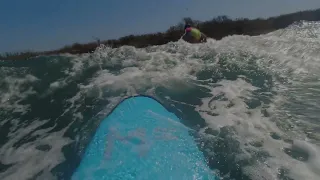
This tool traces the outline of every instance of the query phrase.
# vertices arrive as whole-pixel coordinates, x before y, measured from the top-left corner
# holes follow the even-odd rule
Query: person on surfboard
[[[190,26],[192,25],[186,24],[184,28],[185,32],[185,33],[182,38],[184,40],[190,43],[202,43],[207,42],[207,36],[199,30],[196,28]]]

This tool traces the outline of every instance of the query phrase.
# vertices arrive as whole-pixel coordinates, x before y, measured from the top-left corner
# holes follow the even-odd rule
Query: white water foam
[[[115,49],[102,46],[92,54],[77,55],[67,55],[71,60],[73,67],[64,71],[71,78],[75,78],[89,68],[97,67],[99,70],[93,75],[89,81],[78,84],[80,91],[67,101],[70,105],[64,113],[71,111],[75,113],[75,120],[84,118],[79,108],[80,104],[84,103],[83,97],[107,98],[110,102],[108,110],[124,97],[140,93],[153,94],[156,87],[161,86],[175,92],[187,92],[195,86],[205,88],[211,93],[210,97],[201,98],[202,105],[195,106],[195,110],[204,118],[209,128],[218,130],[227,126],[231,127],[235,132],[233,137],[239,142],[242,153],[237,155],[238,159],[253,159],[259,153],[264,153],[268,157],[259,159],[251,166],[242,167],[246,174],[253,179],[278,179],[280,169],[288,169],[286,176],[295,179],[319,179],[319,141],[311,138],[304,132],[313,126],[319,126],[320,122],[309,122],[314,114],[309,113],[299,114],[284,106],[291,104],[304,103],[302,108],[309,109],[314,113],[320,106],[315,96],[319,91],[318,80],[320,64],[319,53],[319,24],[314,22],[304,22],[300,24],[295,24],[286,29],[255,37],[243,36],[230,36],[218,41],[209,39],[207,43],[193,45],[180,41],[160,46],[153,46],[141,49],[125,46]],[[27,143],[15,150],[10,150],[14,142],[27,134],[16,126],[18,135],[16,135],[0,149],[1,154],[4,154],[5,163],[20,162],[1,177],[16,178],[14,172],[31,177],[43,168],[47,166],[46,172],[63,160],[61,148],[71,140],[62,138],[62,131],[55,134],[46,134],[46,130],[36,132],[44,135],[34,143]],[[249,108],[246,102],[256,98],[254,94],[262,88],[254,86],[247,77],[238,76],[236,80],[229,80],[223,79],[213,83],[211,79],[199,80],[196,75],[200,72],[207,70],[215,72],[228,67],[218,63],[223,62],[228,65],[236,65],[245,71],[251,71],[247,68],[252,64],[252,57],[258,69],[273,77],[271,92],[263,92],[271,96],[270,103],[260,105],[254,108]],[[11,83],[11,88],[1,100],[1,102],[7,103],[6,99],[13,95],[22,99],[35,92],[31,90],[18,94],[17,84]],[[296,150],[308,156],[307,160],[303,161],[291,157],[284,149]],[[52,92],[59,88],[68,84],[69,80],[60,79],[50,85],[47,92]],[[27,111],[27,106],[19,107],[19,104],[9,103],[4,108],[15,108],[23,113]],[[34,148],[39,144],[49,144],[51,148],[48,154]],[[36,121],[26,131],[39,127],[42,123]],[[104,97],[107,92],[115,95],[110,97]],[[271,135],[275,134],[281,138],[275,138]],[[319,136],[316,131],[313,137]],[[48,157],[48,161],[40,160]],[[216,138],[208,134],[208,137]],[[287,125],[291,128],[286,130]],[[268,116],[262,113],[267,112]]]
[[[275,76],[287,80],[281,83],[275,80],[273,90],[279,93],[266,108],[262,105],[254,109],[248,109],[244,99],[251,99],[251,92],[259,89],[241,79],[234,81],[223,80],[218,82],[219,86],[205,86],[211,90],[212,97],[202,99],[203,104],[196,108],[211,128],[218,129],[225,126],[232,126],[236,130],[238,139],[246,155],[252,156],[260,150],[270,155],[264,162],[257,162],[253,167],[245,167],[246,172],[254,179],[277,179],[279,169],[287,167],[290,171],[289,176],[294,179],[302,179],[306,176],[310,179],[319,179],[318,175],[313,172],[314,163],[306,167],[306,162],[301,162],[284,153],[283,149],[292,147],[290,143],[272,138],[269,134],[274,133],[285,139],[306,138],[298,129],[293,132],[284,132],[277,127],[276,116],[285,112],[279,112],[278,107],[288,102],[285,91],[291,88],[289,85],[300,82],[315,74],[319,66],[317,55],[319,42],[313,40],[309,42],[303,37],[299,40],[292,41],[289,36],[292,31],[300,30],[290,28],[255,37],[243,36],[230,36],[219,41],[209,40],[207,44],[191,45],[181,41],[161,46],[155,46],[144,49],[137,49],[125,46],[118,49],[111,49],[102,47],[95,52],[94,59],[101,66],[114,66],[119,65],[123,68],[116,74],[107,70],[100,70],[89,84],[81,86],[90,94],[97,91],[90,92],[96,87],[103,91],[127,90],[126,96],[135,95],[139,89],[150,88],[160,85],[167,86],[170,90],[181,89],[169,82],[184,84],[186,88],[191,80],[197,81],[195,74],[204,69],[217,67],[217,63],[223,54],[231,54],[232,58],[228,59],[228,63],[236,63],[245,68],[250,58],[239,60],[240,52],[259,57],[256,61],[261,69]],[[222,93],[228,101],[209,101],[214,97]],[[262,109],[267,110],[271,117],[266,117],[261,113]],[[261,148],[250,145],[258,142],[262,142]],[[85,60],[77,60],[74,69],[79,70],[79,62]],[[304,169],[299,176],[299,168]],[[212,117],[212,113],[219,114]],[[297,164],[293,167],[289,164]],[[85,59],[88,57],[79,57]]]
[[[5,172],[0,174],[0,179],[28,179],[32,178],[41,171],[48,174],[50,170],[60,163],[64,161],[64,157],[62,153],[62,147],[72,142],[67,138],[63,138],[64,130],[58,132],[47,134],[53,127],[46,129],[42,129],[34,131],[37,128],[49,121],[34,121],[27,126],[23,128],[19,128],[15,127],[16,131],[12,131],[8,136],[9,140],[5,145],[1,147],[0,152],[1,162],[5,164],[13,164]],[[34,130],[32,136],[40,136],[34,141],[22,144],[21,146],[16,147],[15,144]],[[46,177],[51,179],[52,177]]]
[[[30,95],[35,94],[35,92],[32,88],[24,89],[23,88],[25,85],[38,81],[36,77],[29,74],[23,78],[19,78],[8,76],[3,78],[3,84],[7,85],[6,90],[4,90],[0,97],[0,109],[5,109],[6,111],[10,111],[23,114],[27,113],[29,106],[20,104],[20,102]]]

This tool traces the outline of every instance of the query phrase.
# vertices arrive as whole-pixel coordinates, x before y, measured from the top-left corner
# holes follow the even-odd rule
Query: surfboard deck
[[[152,98],[143,96],[137,96],[125,99],[119,104],[113,110],[100,124],[92,140],[87,147],[84,155],[80,164],[73,174],[72,179],[84,179],[101,180],[106,179],[111,180],[150,179],[154,180],[175,179],[181,179],[185,180],[192,179],[216,179],[216,177],[207,165],[202,153],[198,148],[189,132],[190,130],[180,122],[179,118],[165,109],[161,104]]]

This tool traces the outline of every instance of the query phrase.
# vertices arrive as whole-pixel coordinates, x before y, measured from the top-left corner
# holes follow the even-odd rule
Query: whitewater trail
[[[320,119],[320,95],[319,71],[320,65],[320,22],[298,22],[285,29],[254,37],[237,35],[226,37],[219,41],[210,39],[204,44],[191,44],[181,41],[139,49],[129,46],[112,49],[101,45],[93,54],[40,57],[32,62],[26,64],[19,62],[11,66],[1,65],[0,69],[1,81],[0,128],[1,134],[0,145],[0,179],[68,179],[79,161],[85,147],[101,119],[124,97],[139,94],[146,94],[156,97],[184,120],[186,125],[196,130],[200,149],[204,152],[210,166],[224,179],[279,179],[312,180],[320,179],[320,149]]]

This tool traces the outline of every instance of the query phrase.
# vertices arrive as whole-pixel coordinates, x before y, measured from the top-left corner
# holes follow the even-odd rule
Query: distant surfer
[[[204,34],[199,30],[196,28],[190,26],[192,25],[186,24],[184,30],[185,28],[185,33],[182,38],[184,40],[190,43],[202,43],[207,42],[207,36]]]

